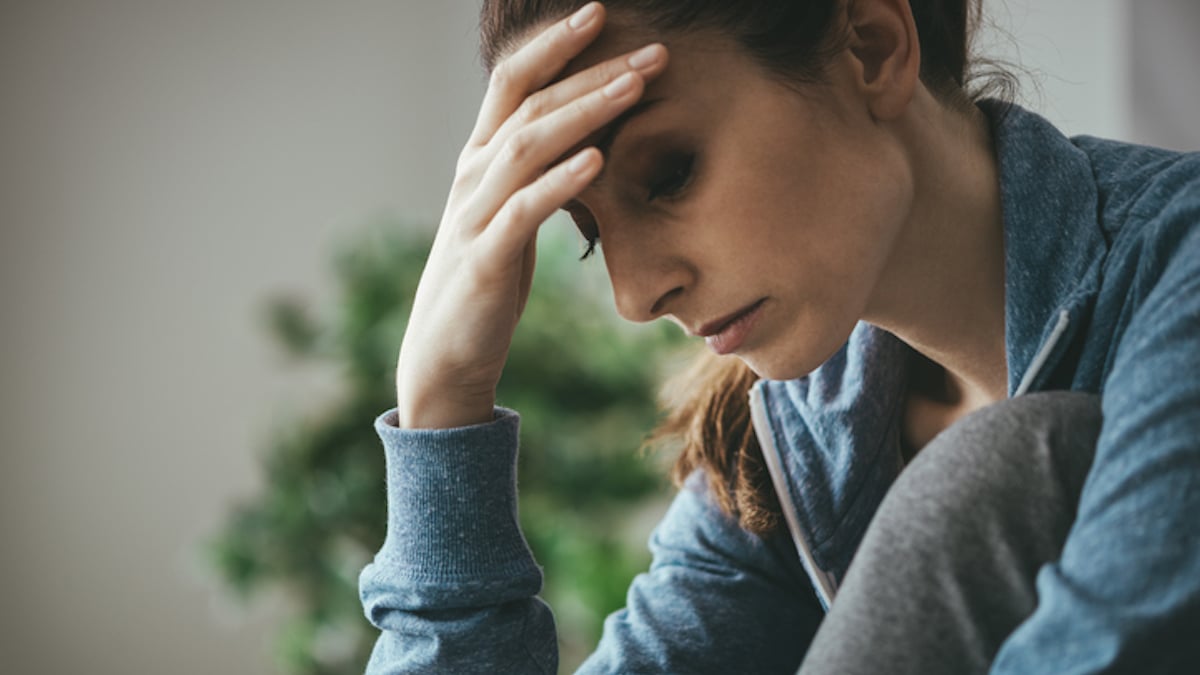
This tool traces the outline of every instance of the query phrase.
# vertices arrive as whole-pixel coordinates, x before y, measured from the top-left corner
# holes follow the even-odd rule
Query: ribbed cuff
[[[410,430],[397,428],[394,408],[376,419],[375,428],[384,444],[387,464],[388,534],[376,560],[389,566],[391,574],[422,585],[428,593],[438,587],[456,593],[500,585],[532,595],[540,589],[541,574],[520,530],[517,517],[516,466],[520,417],[513,411],[497,407],[492,422],[454,429]]]

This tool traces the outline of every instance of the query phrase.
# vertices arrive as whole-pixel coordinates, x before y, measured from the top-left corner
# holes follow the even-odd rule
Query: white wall
[[[1123,137],[1128,130],[1129,48],[1127,9],[1132,0],[984,0],[985,22],[978,46],[980,53],[988,57],[1013,62],[1012,70],[1021,80],[1020,101],[1045,115],[1068,134],[1084,133],[1112,137]]]
[[[231,499],[251,494],[259,483],[253,449],[261,446],[279,412],[304,406],[328,391],[320,373],[296,373],[276,355],[257,318],[264,297],[282,291],[319,299],[328,295],[330,246],[382,212],[435,216],[484,80],[475,62],[475,3],[284,0],[165,2],[157,0],[33,0],[0,4],[0,319],[3,341],[0,365],[0,672],[28,674],[271,673],[267,644],[271,611],[241,618],[198,571],[197,542],[216,530]]]
[[[1013,61],[1021,81],[1021,102],[1041,112],[1068,134],[1084,133],[1183,150],[1200,150],[1200,76],[1200,39],[1200,1],[1183,0],[983,0],[990,21],[979,38],[982,54]]]
[[[283,290],[327,301],[329,247],[380,213],[395,212],[429,221],[439,210],[458,146],[468,130],[483,82],[474,58],[475,2],[242,0],[167,3],[154,0],[30,0],[0,5],[0,376],[0,670],[22,673],[270,673],[266,637],[276,614],[264,610],[241,619],[196,570],[196,542],[216,529],[230,500],[253,493],[258,481],[253,453],[282,412],[306,406],[329,392],[325,373],[296,373],[276,355],[256,320],[262,298]],[[1150,62],[1130,57],[1129,18],[1123,0],[987,0],[998,20],[1015,35],[1022,64],[1043,73],[1044,98],[1031,101],[1070,131],[1125,136],[1145,108],[1132,106],[1130,75],[1183,57],[1195,61],[1196,14],[1190,0],[1176,0],[1175,47],[1149,40]],[[1195,141],[1195,87],[1187,112],[1156,112],[1177,126],[1168,138]],[[1147,122],[1137,132],[1147,138],[1167,123]]]
[[[1136,3],[1130,1],[1131,75],[1129,102],[1131,113],[1129,138],[1135,141],[1172,148],[1195,151],[1200,149],[1200,42],[1200,3],[1195,0],[1144,0]]]

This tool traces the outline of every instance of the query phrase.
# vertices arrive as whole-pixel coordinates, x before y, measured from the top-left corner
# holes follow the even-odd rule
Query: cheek
[[[750,260],[742,258],[742,267],[751,267],[759,282],[780,300],[771,339],[759,349],[742,357],[759,375],[773,379],[787,379],[803,376],[820,365],[843,344],[865,312],[911,204],[911,182],[894,163],[864,158],[858,160],[841,153],[835,161],[783,162],[755,183],[742,186],[739,215],[745,225],[737,235]]]
[[[770,171],[745,172],[741,175],[756,175],[758,179],[729,186],[720,199],[731,223],[731,250],[754,251],[767,272],[786,275],[804,283],[809,294],[822,294],[826,290],[837,295],[860,292],[874,283],[872,277],[882,268],[909,206],[905,181],[875,165],[853,168],[840,162],[780,162]]]
[[[794,214],[795,230],[811,269],[823,277],[812,281],[825,285],[860,312],[865,307],[866,295],[873,289],[911,207],[912,191],[911,179],[903,164],[890,155],[885,148],[857,148],[843,144],[818,154],[814,162],[794,165],[796,180],[792,186],[777,183],[775,190],[790,197],[787,208]]]

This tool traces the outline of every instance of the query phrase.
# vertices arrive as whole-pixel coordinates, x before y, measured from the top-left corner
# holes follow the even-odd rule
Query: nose
[[[695,269],[682,258],[657,253],[644,245],[614,246],[606,242],[603,251],[613,291],[618,314],[630,322],[646,322],[672,312],[695,282]]]

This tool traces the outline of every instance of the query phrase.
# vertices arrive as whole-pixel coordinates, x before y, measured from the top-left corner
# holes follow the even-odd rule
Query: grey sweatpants
[[[1035,577],[1040,566],[1058,557],[1075,516],[1082,485],[1092,461],[1101,422],[1099,398],[1084,394],[1057,392],[1033,394],[998,403],[963,417],[920,451],[889,491],[874,518],[800,670],[800,675],[954,674],[985,673],[1003,641],[1036,607]]]

